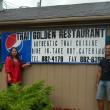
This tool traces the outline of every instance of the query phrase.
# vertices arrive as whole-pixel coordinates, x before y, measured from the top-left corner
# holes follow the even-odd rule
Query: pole
[[[3,0],[0,0],[0,11],[3,10]]]
[[[42,0],[40,0],[40,6],[41,8],[41,4]]]

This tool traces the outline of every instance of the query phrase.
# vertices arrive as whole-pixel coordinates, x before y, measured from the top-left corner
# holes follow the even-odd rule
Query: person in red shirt
[[[21,82],[21,78],[22,68],[23,68],[30,65],[30,63],[22,64],[22,63],[19,57],[19,54],[16,48],[14,47],[12,47],[10,51],[10,55],[6,57],[5,64],[5,71],[7,75],[7,82],[8,86],[11,86],[13,84],[21,84],[22,80]]]

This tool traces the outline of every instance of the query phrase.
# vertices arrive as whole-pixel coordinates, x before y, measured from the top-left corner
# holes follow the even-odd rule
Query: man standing
[[[110,44],[108,45],[106,45],[105,50],[105,58],[100,61],[98,70],[97,75],[96,81],[97,89],[96,100],[97,98],[98,108],[100,110],[104,110],[104,101],[105,95],[107,97],[108,105],[108,110],[110,110]]]

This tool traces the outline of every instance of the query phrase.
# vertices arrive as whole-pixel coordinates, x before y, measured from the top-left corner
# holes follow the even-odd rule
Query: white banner
[[[50,29],[38,30],[32,31],[32,41],[31,56],[31,60],[32,62],[51,63],[98,63],[102,57],[104,57],[105,38],[106,36],[106,28],[88,28],[84,27],[82,28],[70,28]]]

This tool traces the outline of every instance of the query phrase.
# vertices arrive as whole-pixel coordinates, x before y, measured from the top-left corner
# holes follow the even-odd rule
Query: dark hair
[[[17,55],[15,56],[19,61],[20,59],[19,58],[19,54],[16,47],[12,47],[10,50],[9,56],[13,59],[12,52],[13,49],[16,49],[17,53]]]
[[[106,46],[110,45],[110,43],[108,43],[104,46]]]

